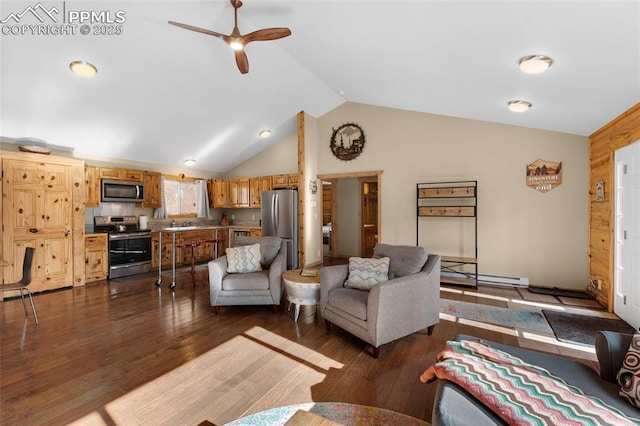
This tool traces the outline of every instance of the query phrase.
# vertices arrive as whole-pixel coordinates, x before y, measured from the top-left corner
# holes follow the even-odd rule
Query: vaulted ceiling
[[[239,73],[232,50],[219,39],[168,25],[169,19],[227,34],[233,29],[233,9],[228,0],[42,2],[16,2],[3,0],[0,6],[0,61],[0,137],[9,143],[23,137],[37,138],[86,158],[105,157],[179,167],[186,158],[197,159],[196,169],[223,173],[294,130],[296,113],[303,110],[317,118],[346,101],[585,135],[591,133],[640,100],[640,2],[630,0],[570,1],[385,1],[381,0],[337,1],[328,0],[288,1],[247,0],[239,12],[239,29],[244,33],[267,27],[289,27],[293,35],[276,41],[255,42],[246,47],[250,70],[248,74]],[[540,53],[554,58],[553,66],[544,74],[528,75],[518,70],[519,57]],[[81,23],[69,12],[92,11],[107,21],[125,18],[124,22],[102,25],[88,20],[90,34],[80,34]],[[92,62],[99,73],[89,80],[70,73],[69,63],[76,60]],[[75,25],[74,34],[32,35],[36,24],[48,28]],[[526,99],[534,104],[530,111],[516,115],[505,107],[510,99]],[[266,127],[275,131],[269,139],[259,139],[258,132]],[[50,10],[41,23],[33,11]],[[94,31],[122,31],[118,34],[97,35]]]

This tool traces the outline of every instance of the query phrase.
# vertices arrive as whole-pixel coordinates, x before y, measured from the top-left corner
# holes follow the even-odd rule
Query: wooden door
[[[378,226],[378,201],[377,197],[378,191],[378,184],[370,178],[361,179],[361,256],[365,257],[369,257],[373,256],[374,249],[377,242]]]
[[[72,167],[66,165],[16,160],[3,160],[3,220],[4,230],[3,241],[5,257],[10,263],[10,279],[19,279],[22,274],[22,261],[26,247],[35,247],[35,255],[30,288],[33,292],[73,286],[73,230]]]

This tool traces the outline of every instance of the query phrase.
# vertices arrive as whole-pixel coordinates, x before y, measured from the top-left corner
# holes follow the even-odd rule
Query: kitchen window
[[[193,215],[195,218],[196,212],[196,186],[195,182],[173,180],[165,179],[164,184],[164,191],[165,209],[167,217],[176,216]]]

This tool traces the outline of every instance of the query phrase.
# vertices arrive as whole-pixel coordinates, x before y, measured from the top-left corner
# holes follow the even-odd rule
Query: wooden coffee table
[[[290,308],[292,303],[296,304],[294,320],[297,322],[301,305],[315,305],[319,302],[320,290],[320,271],[316,269],[316,276],[301,276],[302,269],[289,270],[283,273],[282,277],[284,281]]]

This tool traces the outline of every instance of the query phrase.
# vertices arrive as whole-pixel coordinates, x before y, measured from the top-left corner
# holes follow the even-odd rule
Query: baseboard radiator
[[[478,274],[478,283],[484,284],[499,285],[514,287],[529,287],[529,281],[528,277],[523,277],[503,275],[493,274]]]
[[[505,275],[491,274],[478,274],[478,283],[481,284],[497,285],[511,287],[518,287],[525,288],[529,286],[529,281],[528,277],[522,277]],[[471,277],[468,274],[458,273],[447,271],[442,271],[441,275],[446,277],[462,279]]]

